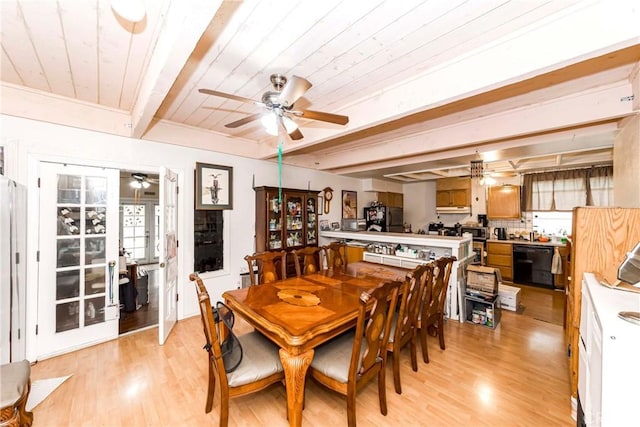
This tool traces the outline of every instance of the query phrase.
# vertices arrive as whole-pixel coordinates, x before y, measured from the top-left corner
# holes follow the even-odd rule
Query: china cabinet
[[[277,187],[255,187],[256,197],[256,252],[284,250],[288,251],[307,246],[318,246],[318,225],[318,191],[310,190],[302,190],[283,188],[281,193]]]

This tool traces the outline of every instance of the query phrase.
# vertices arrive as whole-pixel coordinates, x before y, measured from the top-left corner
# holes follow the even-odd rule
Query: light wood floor
[[[382,416],[379,411],[376,382],[372,382],[357,396],[357,420],[359,426],[572,426],[576,424],[570,417],[570,386],[562,326],[552,323],[557,307],[534,307],[544,305],[544,300],[557,298],[553,291],[524,288],[522,314],[503,310],[500,325],[494,330],[468,323],[447,322],[445,328],[447,350],[440,350],[435,337],[429,340],[430,365],[419,360],[419,372],[411,371],[408,351],[401,353],[403,395],[394,393],[390,365],[387,372],[388,416]],[[35,426],[189,426],[218,425],[218,401],[212,413],[204,414],[207,374],[207,364],[202,327],[199,316],[179,321],[165,346],[157,346],[157,328],[125,336],[113,341],[40,362],[32,367],[32,380],[68,375],[73,375],[34,410]],[[266,425],[286,427],[286,397],[284,387],[276,385],[254,395],[232,400],[230,408],[230,426]],[[309,380],[303,424],[309,426],[346,425],[346,404],[343,398]],[[240,331],[248,329],[246,324],[238,321]]]

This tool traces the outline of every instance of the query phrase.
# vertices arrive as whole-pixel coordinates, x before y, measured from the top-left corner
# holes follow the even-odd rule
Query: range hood
[[[436,212],[440,214],[451,213],[463,213],[470,214],[471,212],[471,207],[469,206],[449,207],[445,207],[441,206],[440,207],[436,207]]]

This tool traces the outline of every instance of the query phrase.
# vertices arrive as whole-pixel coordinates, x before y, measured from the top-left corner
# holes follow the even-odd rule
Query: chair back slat
[[[245,256],[244,258],[248,264],[251,285],[255,285],[272,282],[286,278],[286,251],[272,252],[267,251]],[[257,276],[254,272],[254,265],[258,267]]]
[[[309,246],[301,249],[294,250],[292,251],[295,262],[296,273],[298,277],[305,275],[313,274],[319,272],[321,269],[322,261],[321,257],[322,247]]]
[[[369,293],[363,292],[360,298],[360,305],[349,376],[349,380],[355,380],[356,375],[361,376],[378,365],[386,356],[386,347],[389,339],[390,327],[393,313],[395,310],[399,292],[402,282],[392,281],[379,286]],[[373,299],[373,306],[367,317],[367,307]],[[360,357],[363,341],[365,346],[360,363],[356,360]]]
[[[347,263],[347,247],[346,243],[342,242],[332,242],[329,244],[324,246],[323,249],[325,254],[325,258],[327,262],[327,267],[330,271],[332,269],[335,270],[346,271]]]
[[[419,316],[419,312],[424,293],[425,282],[428,276],[428,272],[433,270],[433,264],[423,264],[418,266],[408,274],[402,289],[401,302],[395,329],[394,342],[402,343],[406,337],[412,334],[417,320]]]

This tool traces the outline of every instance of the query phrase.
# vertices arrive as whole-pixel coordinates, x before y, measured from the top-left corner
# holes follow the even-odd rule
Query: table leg
[[[279,354],[284,369],[287,395],[287,406],[289,425],[298,427],[302,425],[302,413],[306,372],[313,358],[314,351],[312,349],[300,354],[292,354],[283,349],[279,349]]]

